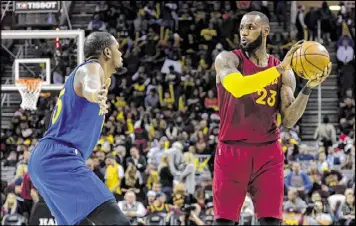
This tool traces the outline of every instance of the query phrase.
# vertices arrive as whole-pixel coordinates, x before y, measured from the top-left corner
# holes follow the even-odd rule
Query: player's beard
[[[241,49],[248,53],[250,55],[259,47],[262,45],[262,30],[259,35],[256,39],[256,40],[253,41],[245,46],[245,47],[241,45]]]

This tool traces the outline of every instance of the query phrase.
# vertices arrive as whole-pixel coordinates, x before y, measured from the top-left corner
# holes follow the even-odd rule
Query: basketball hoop
[[[25,110],[36,110],[37,108],[37,103],[40,93],[42,85],[42,79],[36,78],[22,78],[17,80],[16,80],[15,84],[19,91],[21,95],[22,101],[20,107]]]

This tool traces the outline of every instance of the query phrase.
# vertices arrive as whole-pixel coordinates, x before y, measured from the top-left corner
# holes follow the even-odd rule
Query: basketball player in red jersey
[[[221,120],[220,124],[219,141],[215,156],[213,190],[215,225],[233,225],[238,223],[241,207],[248,191],[252,197],[256,215],[261,225],[281,225],[284,188],[284,154],[278,141],[279,137],[279,131],[276,121],[277,112],[281,113],[284,126],[289,128],[293,126],[302,115],[305,109],[311,90],[325,80],[331,70],[331,64],[315,79],[309,81],[295,99],[294,92],[296,84],[295,77],[291,68],[291,59],[294,52],[301,46],[302,42],[296,43],[287,54],[282,62],[266,53],[266,39],[269,33],[269,20],[263,13],[253,11],[244,15],[240,23],[241,49],[230,52],[224,51],[219,54],[215,60],[216,77],[220,116]]]

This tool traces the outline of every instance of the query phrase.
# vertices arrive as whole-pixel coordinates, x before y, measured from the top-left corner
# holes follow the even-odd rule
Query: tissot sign
[[[60,1],[14,1],[14,11],[17,13],[35,13],[54,12],[58,12],[60,9]]]

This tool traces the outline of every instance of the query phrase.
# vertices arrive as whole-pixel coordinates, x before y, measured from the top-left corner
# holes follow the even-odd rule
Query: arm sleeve
[[[272,67],[268,69],[248,76],[243,76],[240,72],[236,72],[226,75],[222,80],[222,84],[227,91],[231,93],[234,97],[238,98],[248,94],[254,93],[270,84],[281,75],[276,68],[277,67]]]

